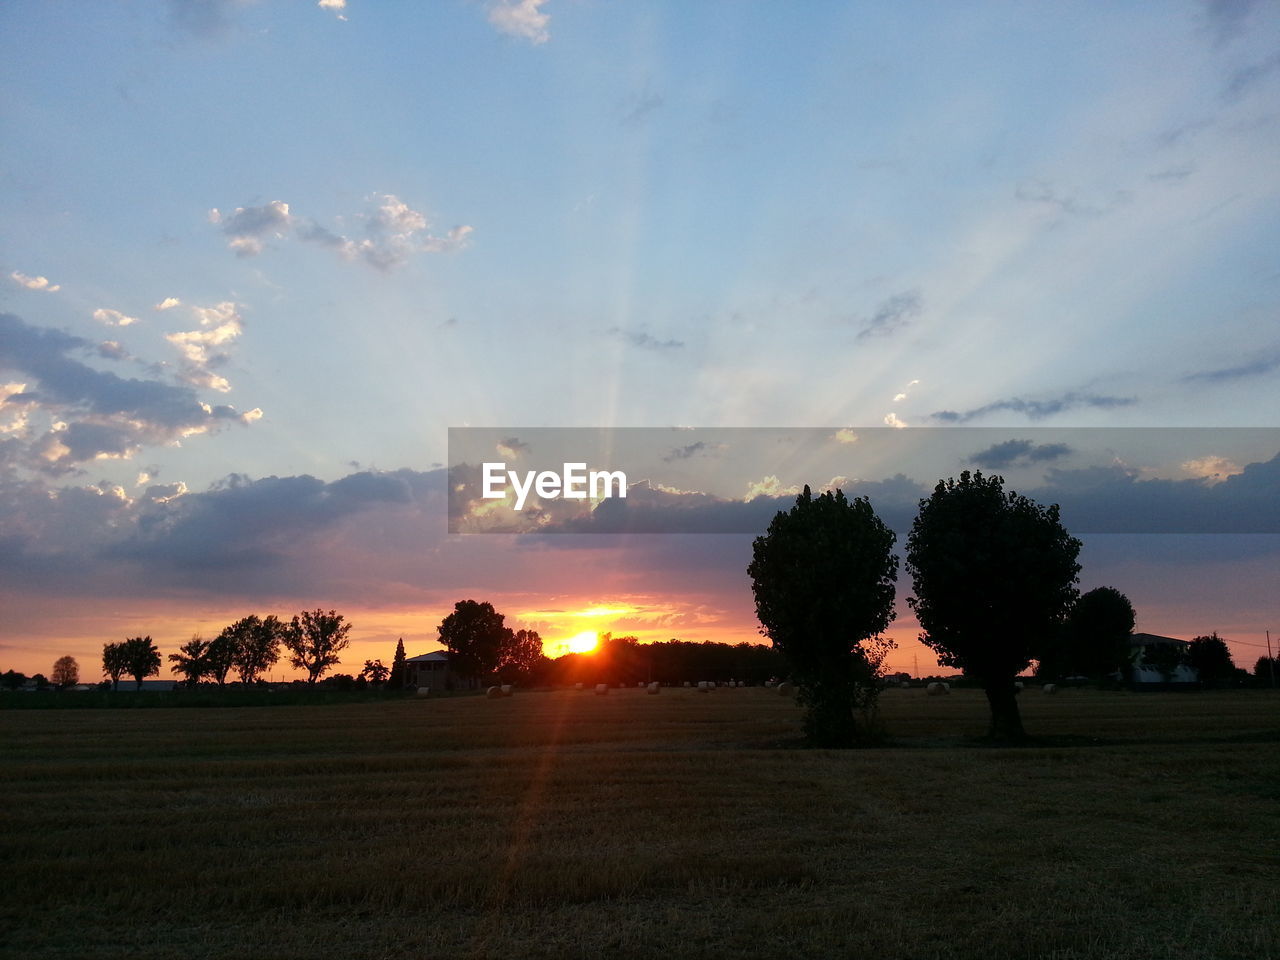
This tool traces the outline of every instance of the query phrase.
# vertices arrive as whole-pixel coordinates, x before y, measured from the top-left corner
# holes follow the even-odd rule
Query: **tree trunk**
[[[1025,738],[1017,700],[1017,692],[1012,679],[989,684],[985,689],[991,712],[989,738],[1002,741],[1019,742]]]

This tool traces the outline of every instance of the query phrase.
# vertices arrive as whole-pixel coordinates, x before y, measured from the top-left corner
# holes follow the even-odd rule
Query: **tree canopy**
[[[848,746],[859,735],[854,713],[860,698],[874,697],[876,668],[880,664],[860,646],[883,632],[892,620],[898,562],[892,551],[896,537],[875,514],[866,498],[847,499],[839,489],[814,497],[807,485],[790,511],[777,513],[764,536],[753,541],[753,559],[748,569],[762,630],[787,659],[806,708],[805,731],[812,744],[827,746]]]
[[[462,677],[481,678],[494,675],[502,665],[507,657],[511,640],[511,632],[504,625],[504,616],[496,612],[491,603],[466,600],[455,603],[454,612],[448,615],[439,626],[439,638],[448,651],[450,668]]]
[[[930,497],[922,501],[907,541],[907,568],[914,581],[914,596],[907,599],[924,631],[920,639],[936,652],[940,664],[960,668],[983,683],[991,710],[991,736],[1016,740],[1024,736],[1013,679],[1044,651],[1075,600],[1080,540],[1070,537],[1060,521],[1057,504],[1046,507],[1004,488],[1002,478],[964,471],[958,480],[939,481]]]
[[[171,672],[182,676],[185,683],[189,686],[195,686],[209,671],[208,655],[209,642],[197,634],[179,648],[179,652],[168,655],[168,660],[172,662]]]
[[[1195,637],[1187,646],[1187,659],[1190,665],[1197,673],[1200,681],[1207,686],[1214,686],[1229,682],[1235,677],[1236,669],[1227,643],[1214,631],[1211,635]]]
[[[332,666],[341,662],[338,654],[349,645],[348,633],[353,625],[344,621],[344,617],[333,610],[326,612],[321,609],[304,611],[292,618],[290,626],[285,630],[282,638],[284,644],[291,654],[290,661],[295,668],[306,670],[308,677],[308,683],[312,684]]]
[[[134,677],[137,689],[141,689],[142,682],[146,677],[158,675],[161,664],[161,654],[149,635],[142,637],[127,638],[123,643],[120,655],[123,662],[122,672]]]
[[[251,614],[224,628],[222,634],[230,637],[234,646],[231,662],[238,673],[242,683],[251,684],[279,660],[282,639],[288,627],[273,614],[261,619],[256,615]]]
[[[63,689],[74,686],[79,682],[79,669],[78,664],[74,657],[67,655],[57,659],[52,668],[50,676],[50,682],[59,689]]]

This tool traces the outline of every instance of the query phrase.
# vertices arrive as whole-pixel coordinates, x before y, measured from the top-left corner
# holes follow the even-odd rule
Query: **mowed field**
[[[1195,958],[1280,956],[1280,698],[1267,691],[1144,694],[1027,690],[1021,708],[1036,745],[1015,749],[982,746],[987,706],[978,690],[928,698],[922,690],[890,690],[881,699],[891,745],[852,752],[798,749],[798,707],[770,690],[693,691],[527,692],[494,702],[476,696],[312,707],[0,711],[0,840],[5,876],[0,888],[0,954],[16,958],[629,957]]]

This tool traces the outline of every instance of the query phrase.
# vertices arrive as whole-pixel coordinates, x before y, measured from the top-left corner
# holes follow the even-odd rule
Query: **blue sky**
[[[363,471],[428,473],[444,459],[447,426],[1155,426],[1274,426],[1280,397],[1280,7],[1262,2],[1022,5],[442,0],[438,3],[170,1],[71,5],[13,1],[0,9],[0,311],[13,317],[0,333],[0,396],[0,532],[25,595],[5,597],[19,624],[1,657],[35,669],[70,635],[84,661],[111,630],[213,630],[223,613],[250,604],[357,606],[371,585],[336,573],[328,591],[302,589],[317,554],[354,549],[329,508],[271,535],[272,589],[194,560],[162,588],[151,574],[157,530],[181,531],[202,496],[275,476],[333,484]],[[650,562],[620,546],[534,590],[526,568],[482,561],[483,545],[450,546],[427,515],[422,553],[478,552],[473,577],[448,558],[364,614],[369,655],[397,631],[422,637],[466,590],[510,597],[510,610],[661,606],[665,613],[623,628],[750,632],[740,546],[727,550],[722,573],[621,582],[598,578]],[[1261,632],[1275,608],[1233,600],[1151,620],[1178,636],[1225,626]],[[1211,582],[1275,583],[1276,553],[1251,549]],[[414,544],[386,541],[386,554],[417,564]],[[1146,608],[1173,602],[1151,574]],[[279,522],[278,502],[266,498],[257,531]],[[52,609],[76,611],[76,624],[50,622]],[[781,476],[781,487],[829,478]]]

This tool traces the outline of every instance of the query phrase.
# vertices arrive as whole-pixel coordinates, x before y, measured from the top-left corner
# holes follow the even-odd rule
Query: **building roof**
[[[1181,639],[1145,633],[1133,633],[1128,641],[1131,646],[1147,646],[1159,644],[1173,644],[1186,646],[1189,642]]]
[[[448,651],[441,650],[411,657],[406,659],[406,663],[425,662],[447,662],[448,658]]]

